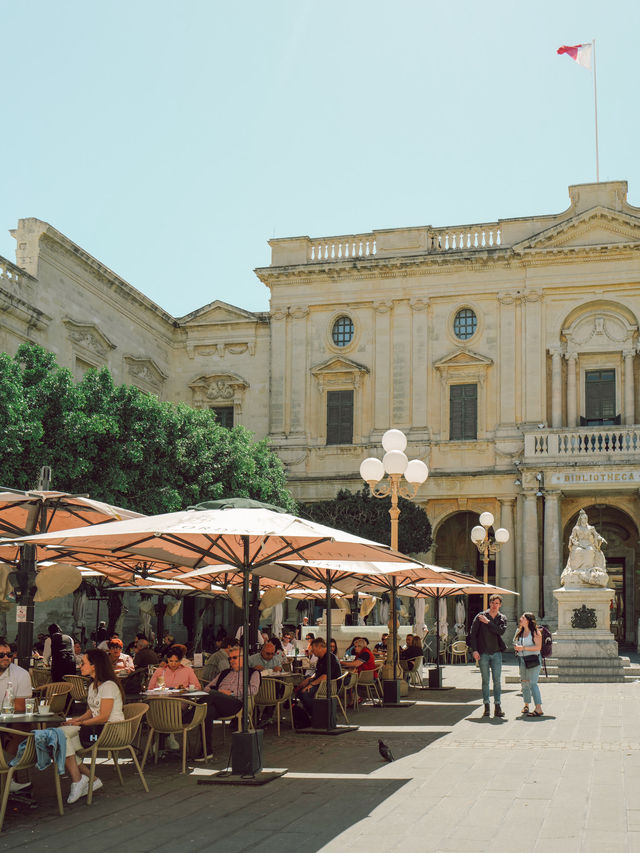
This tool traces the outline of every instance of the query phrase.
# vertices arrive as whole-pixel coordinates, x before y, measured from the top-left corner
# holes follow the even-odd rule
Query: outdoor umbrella
[[[46,490],[21,491],[0,486],[0,537],[12,538],[76,527],[140,517],[139,513],[109,505],[86,496]],[[17,639],[19,664],[27,669],[33,642],[33,623],[34,619],[33,600],[36,567],[34,548],[15,547],[2,547],[0,559],[18,566],[12,577],[17,603],[26,607],[26,620],[18,623]],[[50,469],[43,469],[42,476],[45,471],[50,475]]]
[[[342,531],[299,518],[273,507],[244,499],[229,499],[224,501],[210,502],[185,511],[105,524],[31,537],[23,540],[40,546],[53,546],[58,553],[85,551],[94,555],[128,555],[144,559],[159,560],[195,571],[209,563],[227,564],[242,571],[244,623],[248,625],[249,607],[249,575],[279,560],[296,560],[313,559],[358,561],[369,559],[406,565],[414,562],[384,546]],[[248,687],[248,631],[245,627],[243,634],[244,655],[242,732],[235,734],[232,743],[232,766],[234,775],[255,775],[261,768],[260,732],[249,732]],[[178,580],[185,570],[176,569],[173,575]]]

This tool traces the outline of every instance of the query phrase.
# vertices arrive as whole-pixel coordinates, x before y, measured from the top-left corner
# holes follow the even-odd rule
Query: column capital
[[[576,352],[567,352],[569,353],[564,353],[564,357],[570,362],[576,362],[578,358],[578,353]]]

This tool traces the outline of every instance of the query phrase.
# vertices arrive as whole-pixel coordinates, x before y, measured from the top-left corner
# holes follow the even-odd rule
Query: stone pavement
[[[125,786],[121,789],[110,766],[99,771],[105,785],[89,808],[83,799],[58,816],[49,772],[34,774],[34,796],[40,804],[36,810],[22,806],[8,812],[0,842],[0,850],[61,851],[68,848],[86,853],[120,850],[130,853],[208,850],[226,852],[266,850],[273,853],[353,850],[369,853],[397,850],[531,853],[640,851],[640,683],[594,684],[546,684],[542,688],[544,719],[522,718],[518,685],[507,684],[502,695],[507,720],[483,719],[479,675],[472,665],[446,666],[444,683],[456,689],[439,691],[410,691],[417,704],[405,709],[363,709],[350,715],[360,731],[337,737],[294,735],[285,726],[280,740],[271,726],[265,737],[265,768],[289,768],[286,776],[261,788],[199,786],[196,779],[211,769],[195,762],[183,778],[175,755],[146,770],[150,793],[145,794],[132,767],[124,767]],[[376,747],[379,736],[391,747],[397,760],[389,765],[381,760]],[[230,738],[224,745],[218,732],[215,768],[226,765]],[[515,672],[515,665],[506,658],[505,672]]]

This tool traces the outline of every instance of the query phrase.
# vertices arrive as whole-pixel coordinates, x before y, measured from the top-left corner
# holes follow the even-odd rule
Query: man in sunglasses
[[[4,638],[0,638],[0,708],[5,696],[8,684],[11,683],[14,697],[14,705],[16,713],[25,713],[25,699],[32,697],[32,688],[29,673],[24,669],[13,662],[13,653],[9,644]],[[8,737],[4,744],[5,751],[11,755],[15,755],[22,737],[15,735]],[[29,786],[31,782],[21,783],[11,780],[10,793],[16,793],[20,790]]]
[[[231,647],[227,650],[229,667],[202,688],[210,695],[206,698],[207,709],[206,722],[207,744],[207,751],[211,753],[211,740],[214,720],[223,717],[229,717],[239,712],[242,707],[243,693],[242,653],[239,647]],[[261,677],[258,670],[249,667],[248,694],[253,697],[260,687]]]

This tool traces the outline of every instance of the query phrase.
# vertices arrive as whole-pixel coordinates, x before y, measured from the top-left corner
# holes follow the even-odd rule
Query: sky
[[[271,237],[337,235],[408,226],[472,224],[504,218],[556,213],[568,208],[568,185],[595,181],[593,75],[555,49],[596,39],[601,180],[628,180],[630,203],[640,207],[640,121],[637,52],[640,12],[638,0],[539,0],[535,4],[508,0],[394,0],[234,0],[171,0],[60,0],[0,0],[2,103],[0,255],[15,261],[15,244],[8,232],[23,216],[45,220],[177,318],[218,298],[252,311],[268,310],[269,292],[252,270],[269,264]]]

